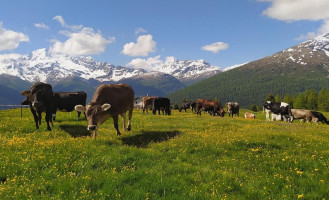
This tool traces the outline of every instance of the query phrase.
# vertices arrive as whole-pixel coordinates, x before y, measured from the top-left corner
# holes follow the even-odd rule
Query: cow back
[[[119,85],[111,84],[103,84],[105,85],[100,85],[95,92],[91,102],[96,102],[101,105],[105,104],[106,103],[111,105],[111,109],[109,111],[110,113],[115,114],[120,114],[125,112],[129,109],[133,109],[134,103],[134,92],[130,86],[126,84],[117,84]]]

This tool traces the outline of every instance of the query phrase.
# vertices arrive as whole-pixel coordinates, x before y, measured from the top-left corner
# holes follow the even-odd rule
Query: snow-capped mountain
[[[329,69],[329,33],[325,33],[307,41],[295,46],[282,51],[275,54],[269,57],[279,62],[283,65],[286,63],[293,63],[297,66],[322,66]]]
[[[17,77],[23,80],[31,82],[41,81],[46,82],[55,82],[64,79],[78,77],[86,80],[93,79],[101,82],[108,81],[112,81],[116,82],[122,79],[131,77],[147,73],[145,70],[111,65],[106,63],[96,62],[93,58],[80,56],[78,57],[72,57],[64,54],[51,52],[45,49],[39,49],[27,55],[10,54],[0,55],[0,74],[5,74]],[[159,67],[153,70],[169,74],[183,82],[204,79],[221,71],[219,67],[212,66],[203,60],[189,61],[179,61],[173,57],[170,57]]]
[[[101,82],[106,81],[118,81],[123,78],[127,78],[147,72],[141,69],[134,69],[111,65],[106,63],[96,62],[93,58],[80,56],[78,57],[73,57],[63,54],[57,53],[53,53],[45,49],[40,49],[35,51],[34,51],[28,55],[20,55],[14,54],[0,55],[0,74],[6,74],[18,77],[23,80],[31,82],[41,81],[46,82],[59,80],[71,77],[79,77],[87,80],[90,79],[94,79]]]
[[[204,60],[203,59],[195,60],[184,60],[180,61],[174,57],[167,57],[165,62],[161,65],[153,69],[156,71],[166,73],[171,75],[175,77],[179,80],[185,83],[188,83],[195,82],[201,79],[205,79],[218,73],[222,71],[221,67],[213,66],[211,65]]]

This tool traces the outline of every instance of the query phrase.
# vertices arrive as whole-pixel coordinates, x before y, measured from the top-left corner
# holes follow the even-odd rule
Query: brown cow
[[[201,115],[201,110],[205,111],[212,112],[212,115],[215,116],[217,114],[222,117],[224,116],[225,112],[223,108],[223,107],[219,101],[210,100],[198,99],[197,98],[196,105],[196,110],[197,114]]]
[[[319,121],[317,117],[315,117],[313,113],[311,112],[313,111],[302,109],[291,109],[291,111],[294,117],[294,119],[301,119],[301,122],[305,122],[305,120],[310,123],[311,122],[317,123]]]
[[[252,113],[247,113],[249,112],[245,113],[244,117],[246,118],[244,119],[255,119],[255,115]]]
[[[126,112],[129,111],[128,125],[127,130],[130,131],[131,129],[131,121],[134,104],[134,92],[130,86],[126,84],[105,84],[99,86],[95,92],[93,97],[91,101],[87,106],[79,105],[75,106],[75,109],[80,112],[86,112],[86,115],[88,123],[88,130],[94,130],[93,137],[97,137],[97,128],[109,118],[112,117],[114,122],[114,126],[117,132],[117,135],[121,135],[121,134],[118,128],[118,115],[121,115],[123,122],[123,129],[126,130]]]
[[[155,99],[159,97],[155,96],[146,96],[142,98],[142,103],[143,113],[144,113],[146,109],[147,114],[148,112],[148,108],[152,108],[154,98]]]

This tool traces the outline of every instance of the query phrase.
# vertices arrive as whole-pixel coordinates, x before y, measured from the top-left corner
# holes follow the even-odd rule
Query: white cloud
[[[81,25],[70,25],[66,24],[66,23],[62,16],[57,16],[53,17],[53,20],[55,20],[59,22],[62,26],[62,27],[72,29],[70,30],[74,30],[76,31],[81,29],[84,27]]]
[[[149,53],[154,52],[155,52],[156,47],[156,43],[157,42],[153,41],[153,36],[149,34],[150,35],[143,35],[138,37],[137,42],[137,43],[132,42],[125,44],[121,53],[131,56],[148,56]]]
[[[151,57],[147,59],[142,59],[140,58],[134,59],[125,66],[130,67],[141,69],[144,69],[148,71],[151,71],[156,68],[160,67],[163,62],[160,58],[161,56],[159,55],[155,57]]]
[[[20,42],[27,42],[29,41],[29,37],[23,33],[17,32],[3,28],[2,22],[0,22],[0,51],[7,50],[12,50],[18,47]]]
[[[34,25],[36,28],[45,29],[49,29],[49,26],[48,26],[43,23],[34,23]]]
[[[220,50],[224,50],[228,48],[229,45],[227,43],[221,42],[217,42],[215,43],[211,43],[213,44],[206,45],[201,48],[203,50],[209,51],[214,53],[218,53]]]
[[[136,35],[142,33],[147,33],[147,30],[143,29],[142,27],[138,27],[135,31],[135,33]]]
[[[264,10],[263,14],[275,19],[286,21],[311,20],[318,20],[329,19],[329,14],[328,10],[329,6],[329,0],[269,0],[266,2],[271,2],[271,6]]]
[[[298,37],[294,39],[297,40],[303,41],[311,39],[317,36],[318,35],[314,32],[308,32],[306,35],[302,34]]]
[[[70,38],[64,42],[63,42],[56,40],[53,41],[54,43],[52,47],[51,46],[51,51],[64,53],[72,56],[85,55],[99,54],[105,51],[106,45],[114,42],[115,38],[106,39],[102,37],[100,31],[96,32],[91,28],[86,27],[81,30],[77,32],[70,32],[66,31],[64,35],[65,35]]]

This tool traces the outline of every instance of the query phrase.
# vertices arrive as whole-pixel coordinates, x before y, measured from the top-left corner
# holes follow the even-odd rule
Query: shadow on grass
[[[173,130],[175,131],[142,131],[142,133],[138,135],[121,138],[121,140],[125,145],[138,147],[141,148],[145,148],[151,143],[157,143],[167,141],[181,134],[181,132],[179,131]]]
[[[91,132],[87,130],[86,126],[78,125],[60,125],[59,127],[69,134],[73,137],[76,137],[91,136],[92,133]]]

